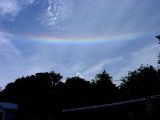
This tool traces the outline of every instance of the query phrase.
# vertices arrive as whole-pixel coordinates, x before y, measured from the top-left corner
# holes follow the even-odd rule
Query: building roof
[[[2,108],[8,110],[17,110],[18,109],[18,105],[13,103],[5,102],[0,102],[0,108]]]

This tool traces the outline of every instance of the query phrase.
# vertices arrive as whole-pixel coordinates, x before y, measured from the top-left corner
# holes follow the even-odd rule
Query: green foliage
[[[76,107],[84,106],[88,105],[89,92],[90,86],[90,82],[85,80],[85,79],[78,77],[73,77],[71,78],[67,78],[66,82],[65,83],[65,89],[63,93],[64,94],[63,97],[64,95],[63,103],[65,103],[65,105],[63,105],[67,108]]]
[[[112,82],[112,77],[104,70],[103,72],[96,75],[95,78],[96,79],[93,79],[91,84],[92,86],[92,91],[94,103],[96,104],[100,103],[103,104],[107,102],[107,103],[116,101],[116,100],[118,97],[118,89]]]
[[[122,83],[119,88],[115,86],[112,82],[112,78],[105,70],[102,72],[97,74],[91,82],[79,77],[73,77],[69,78],[64,82],[61,81],[62,77],[59,73],[52,72],[38,73],[34,75],[29,76],[16,79],[16,81],[8,84],[4,90],[0,93],[0,99],[4,101],[16,102],[20,105],[21,113],[22,118],[29,118],[46,119],[55,118],[63,108],[72,108],[88,106],[111,103],[118,101],[129,99],[139,98],[154,95],[160,94],[160,83],[159,74],[158,70],[151,66],[142,66],[134,71],[128,73],[127,77],[122,78]]]
[[[155,36],[159,41],[159,45],[160,43],[160,35],[156,36]],[[160,64],[160,53],[158,56],[158,64]]]
[[[65,83],[66,87],[69,89],[83,89],[87,88],[90,84],[90,82],[85,80],[86,79],[83,79],[77,76],[78,77],[67,78],[66,82]]]
[[[114,87],[113,83],[112,82],[112,77],[110,76],[109,75],[105,70],[101,73],[97,74],[95,78],[92,82],[93,83],[98,87],[100,87],[101,89],[105,88],[103,89],[107,89],[107,87]]]
[[[47,72],[43,73],[37,73],[37,74],[25,77],[19,78],[14,82],[13,83],[9,83],[3,91],[2,93],[2,97],[3,101],[5,101],[14,102],[19,104],[21,113],[20,114],[20,119],[29,118],[36,118],[40,119],[42,118],[47,119],[48,116],[52,117],[50,114],[57,112],[61,107],[61,105],[59,103],[60,96],[57,97],[58,93],[59,95],[61,91],[60,90],[61,86],[63,85],[61,81],[62,77],[60,74],[53,72]]]
[[[132,72],[129,72],[127,77],[122,78],[122,84],[120,86],[121,91],[125,94],[126,97],[132,97],[130,98],[135,97],[133,98],[138,97],[143,97],[153,95],[160,94],[160,80],[158,76],[158,72],[154,67],[150,66],[142,66],[136,70]]]
[[[48,94],[52,92],[53,92],[53,90],[56,86],[57,85],[61,82],[62,76],[60,74],[53,72],[49,72],[51,73],[45,72],[47,73],[37,73],[37,74],[25,77],[19,78],[13,83],[9,83],[6,87],[3,92],[4,92],[5,95],[12,96],[22,97],[23,96],[33,96],[37,95]]]

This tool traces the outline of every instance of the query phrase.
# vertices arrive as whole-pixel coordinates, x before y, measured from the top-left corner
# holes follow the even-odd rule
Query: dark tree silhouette
[[[47,73],[37,73],[37,74],[25,77],[19,78],[13,83],[9,83],[5,88],[3,91],[4,94],[5,92],[5,95],[9,96],[13,96],[13,95],[19,97],[26,96],[39,95],[52,94],[50,93],[54,92],[54,88],[61,82],[62,76],[60,74],[53,72],[49,72],[51,73],[45,72]],[[16,97],[12,98],[14,99]]]
[[[17,103],[20,105],[21,113],[22,116],[33,117],[35,116],[39,118],[36,119],[48,119],[52,117],[52,113],[55,113],[55,111],[57,112],[60,107],[60,104],[58,100],[59,99],[57,94],[61,93],[59,92],[62,85],[63,85],[61,81],[62,77],[60,74],[53,72],[46,72],[44,73],[37,73],[37,74],[25,77],[19,78],[14,82],[13,83],[9,83],[3,91],[2,93],[3,99],[4,100]],[[42,111],[42,109],[44,110],[46,111]]]
[[[66,82],[65,83],[65,87],[64,96],[65,98],[63,103],[67,103],[65,105],[65,107],[78,107],[82,106],[80,107],[87,105],[88,98],[89,94],[90,82],[85,80],[84,79],[77,76],[78,77],[67,78]]]
[[[34,75],[29,76],[16,79],[15,82],[9,83],[5,88],[0,94],[0,100],[6,101],[15,102],[19,104],[20,108],[20,120],[27,119],[34,119],[45,120],[56,119],[57,115],[61,116],[62,109],[91,106],[95,105],[106,104],[124,100],[129,99],[141,98],[143,97],[160,94],[160,81],[158,73],[158,70],[151,66],[142,66],[134,71],[128,73],[127,77],[122,78],[122,83],[119,88],[115,86],[112,82],[112,78],[105,70],[95,76],[95,77],[91,82],[79,77],[75,77],[67,78],[66,82],[61,82],[62,76],[58,73],[52,72],[38,73]],[[128,116],[128,112],[127,109],[130,108],[126,106],[122,111],[118,112],[114,112],[114,108],[110,110],[109,114],[112,116],[116,113],[120,115],[122,112],[123,116]],[[134,108],[136,110],[136,108],[140,108],[139,105],[141,104],[137,104],[137,106],[131,105],[130,109]],[[156,103],[158,109],[160,106]],[[98,116],[103,114],[95,114]],[[141,106],[144,107],[145,103]],[[138,114],[139,112],[133,112]],[[103,115],[105,116],[105,112]],[[141,109],[144,110],[145,108]]]
[[[94,100],[96,104],[102,104],[115,101],[118,94],[116,93],[118,93],[118,89],[112,82],[112,77],[104,70],[103,72],[96,75],[95,79],[92,80],[92,87],[93,91],[92,89],[94,99],[92,100]]]
[[[158,76],[158,72],[154,67],[150,66],[142,66],[136,70],[132,72],[129,72],[127,77],[122,78],[122,84],[120,86],[120,90],[121,90],[124,95],[125,93],[126,98],[137,98],[149,96],[153,95],[160,94],[160,81]]]
[[[160,43],[160,35],[156,36],[155,36],[159,41],[159,45]],[[160,53],[158,56],[158,64],[160,64]]]

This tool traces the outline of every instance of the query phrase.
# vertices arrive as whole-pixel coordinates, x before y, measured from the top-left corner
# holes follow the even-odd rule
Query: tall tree
[[[97,74],[95,78],[92,82],[93,90],[93,94],[95,102],[95,103],[100,104],[106,103],[109,102],[114,102],[112,101],[116,100],[117,94],[118,89],[117,88],[112,82],[112,78],[105,70],[101,73]]]

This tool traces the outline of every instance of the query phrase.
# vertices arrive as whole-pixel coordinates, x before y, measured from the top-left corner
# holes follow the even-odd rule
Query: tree
[[[116,93],[118,93],[118,89],[112,82],[112,78],[105,70],[101,73],[97,74],[95,78],[92,82],[93,90],[93,94],[95,102],[95,103],[102,104],[109,102],[112,102],[116,100],[118,94]]]
[[[23,116],[35,116],[39,118],[37,119],[44,118],[42,119],[47,119],[47,117],[50,117],[57,112],[60,107],[59,99],[58,94],[59,94],[59,90],[62,85],[61,78],[62,80],[62,76],[58,73],[52,72],[47,72],[43,73],[37,73],[34,75],[29,76],[16,79],[16,81],[12,83],[9,83],[5,88],[2,93],[4,99],[7,101],[15,102],[19,104],[22,117]]]
[[[125,95],[126,98],[136,98],[149,96],[153,95],[160,94],[160,81],[158,75],[158,71],[152,66],[141,66],[141,67],[134,71],[128,73],[128,75],[126,77],[122,78],[122,84],[120,86],[120,90],[122,91],[123,95]]]
[[[160,43],[160,35],[156,36],[155,36],[159,41],[159,45]],[[158,56],[158,64],[160,64],[160,53]]]
[[[61,82],[62,76],[58,73],[56,73],[52,71],[53,72],[37,73],[34,75],[29,76],[16,79],[17,80],[13,83],[9,83],[5,88],[3,91],[4,94],[8,94],[8,96],[12,95],[17,96],[24,96],[39,95],[52,93],[54,88]]]
[[[81,78],[78,76],[74,77],[68,78],[67,79],[65,83],[64,98],[65,107],[81,107],[86,105],[88,104],[87,100],[88,102],[89,90],[90,86],[90,82],[85,80],[86,79]]]
[[[114,87],[114,86],[111,79],[113,78],[110,76],[109,75],[105,70],[101,73],[97,74],[94,80],[92,81],[94,84],[102,89],[105,89],[109,87]]]

